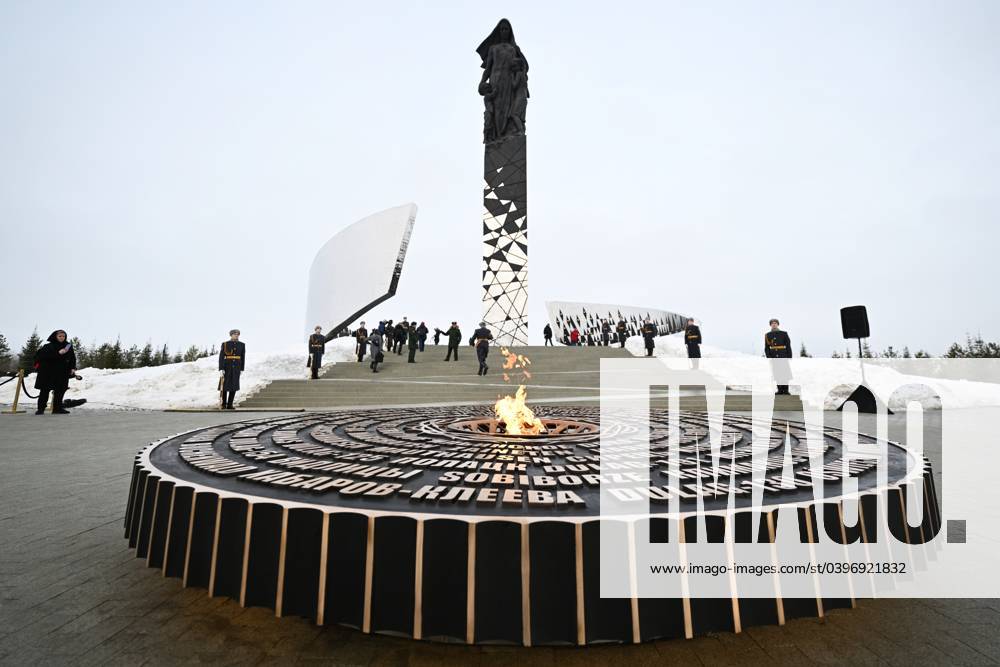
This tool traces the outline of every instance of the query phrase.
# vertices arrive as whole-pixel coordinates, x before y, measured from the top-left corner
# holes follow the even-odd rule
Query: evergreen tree
[[[883,352],[881,356],[887,358],[899,358],[899,354],[890,344]]]
[[[191,345],[186,351],[183,356],[182,361],[187,362],[192,362],[196,360],[201,357],[201,353],[197,346]]]
[[[109,345],[106,369],[120,369],[124,367],[124,355],[120,339],[116,339],[116,343],[113,345]]]
[[[137,364],[137,361],[140,351],[137,345],[133,344],[123,353],[123,368],[135,368]]]
[[[33,371],[35,355],[40,347],[44,344],[38,333],[36,327],[20,351],[18,363],[18,367],[27,373]]]
[[[931,358],[932,356],[927,351],[923,350],[919,350],[914,354],[914,358]]]
[[[147,342],[138,355],[136,359],[136,367],[147,367],[153,365],[153,357],[152,346],[150,342]]]
[[[964,356],[964,348],[957,342],[952,344],[946,352],[944,356],[947,358],[960,358]]]
[[[183,355],[180,353],[176,353],[172,359],[172,363],[181,363],[183,360]]]
[[[800,346],[800,357],[803,357],[808,358],[812,356],[807,352],[807,350],[804,341]]]
[[[1,333],[0,336],[0,373],[5,373],[10,371],[14,365],[13,362],[13,357],[6,339]]]
[[[874,357],[872,353],[869,345],[867,341],[863,343],[862,352],[862,358],[870,359]]]
[[[831,356],[831,358],[835,359],[839,359],[843,357],[842,356],[839,352],[835,351],[834,351]]]
[[[912,357],[911,353],[908,347],[909,346],[904,346],[902,354],[902,358],[904,358],[908,359]]]
[[[1000,344],[993,342],[988,342],[983,339],[981,335],[974,337],[968,334],[966,336],[966,343],[964,346],[956,342],[951,345],[945,355],[945,357],[952,358],[995,358],[1000,357]]]
[[[92,367],[100,369],[109,369],[116,368],[115,363],[115,356],[113,350],[113,346],[109,343],[105,342],[91,351],[90,359]]]
[[[89,353],[87,349],[78,337],[73,337],[69,341],[73,348],[77,361],[78,368],[85,368],[90,367]]]

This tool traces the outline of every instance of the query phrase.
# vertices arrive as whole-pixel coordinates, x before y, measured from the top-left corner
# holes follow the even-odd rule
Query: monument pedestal
[[[486,144],[484,165],[483,264],[483,319],[491,330],[497,343],[504,345],[528,345],[527,300],[527,249],[526,154],[526,137],[521,134]]]

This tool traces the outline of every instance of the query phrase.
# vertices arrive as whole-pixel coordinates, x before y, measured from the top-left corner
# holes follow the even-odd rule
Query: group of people
[[[769,322],[770,329],[765,335],[764,353],[767,358],[778,359],[792,358],[792,347],[788,333],[780,329],[780,321],[773,317]],[[701,353],[702,335],[700,329],[693,318],[688,318],[684,332],[684,339],[688,358],[692,359],[692,367],[697,369]],[[640,334],[643,338],[646,357],[652,357],[655,346],[655,339],[659,333],[658,327],[647,317],[640,328]],[[787,382],[791,374],[786,364],[775,364],[775,371],[777,386],[777,395],[786,395],[790,394]],[[607,346],[611,341],[612,330],[610,322],[606,319],[601,321],[600,330],[600,344]],[[573,346],[584,345],[584,338],[574,325],[563,343]],[[614,332],[620,347],[624,347],[627,336],[627,323],[621,319],[615,327]],[[550,325],[546,324],[543,330],[545,345],[552,345],[553,332]],[[587,345],[594,345],[591,335],[587,334]]]
[[[367,355],[370,370],[377,374],[379,365],[385,362],[386,354],[402,355],[404,348],[408,351],[407,363],[416,363],[416,354],[424,351],[430,331],[425,322],[410,321],[405,316],[401,321],[383,320],[369,330],[365,321],[361,321],[357,329],[351,334],[355,341],[355,354],[359,363],[364,362]],[[444,361],[458,361],[458,351],[464,336],[457,322],[453,321],[447,329],[434,328],[433,344],[438,346],[443,338],[447,341],[447,352]],[[476,349],[479,365],[478,375],[485,375],[488,369],[486,362],[492,334],[484,322],[480,323],[469,343]],[[318,379],[318,372],[321,366],[326,339],[318,325],[309,339],[309,365],[312,371],[312,379]]]
[[[37,414],[43,414],[51,395],[54,414],[69,414],[63,402],[69,379],[76,376],[76,356],[64,330],[55,330],[35,354],[35,388],[39,390]],[[415,363],[415,353],[424,351],[429,330],[425,323],[409,322],[405,317],[398,323],[385,319],[369,331],[364,320],[355,332],[357,362],[363,362],[367,353],[372,372],[377,373],[379,364],[384,362],[386,352],[401,355],[404,345],[408,351],[408,363]],[[246,349],[238,329],[232,329],[228,340],[221,344],[218,361],[219,373],[220,408],[232,410],[235,394],[240,390],[240,374],[245,369]],[[789,334],[781,329],[779,319],[773,318],[769,321],[770,329],[765,335],[764,353],[767,358],[786,359],[793,357]],[[485,322],[481,322],[468,342],[475,349],[479,366],[476,375],[485,376],[489,368],[487,361],[492,334]],[[317,379],[325,349],[326,338],[320,326],[316,326],[308,341],[308,365],[313,379]],[[442,337],[446,338],[447,352],[444,361],[458,361],[458,351],[464,336],[454,320],[447,330],[434,329],[434,344],[438,345]],[[689,317],[683,334],[688,355],[696,369],[701,355],[702,334],[694,319]],[[652,357],[658,328],[647,318],[640,329],[647,357]],[[788,379],[790,374],[784,365],[776,366],[777,395],[789,395]],[[602,343],[608,344],[611,332],[610,324],[605,319],[602,323]],[[624,348],[626,324],[621,320],[616,327],[619,340]],[[543,333],[546,345],[553,345],[551,325],[546,324]],[[579,332],[574,328],[570,335],[570,344],[579,345]]]
[[[764,334],[764,353],[766,358],[775,359],[792,359],[792,346],[788,333],[780,329],[780,321],[776,318],[770,318],[769,323],[770,330]],[[701,353],[702,335],[700,329],[693,318],[688,318],[684,333],[684,337],[688,358],[692,360],[692,368],[697,369]],[[791,375],[787,362],[774,364],[774,370],[777,387],[776,395],[790,395],[788,381]],[[642,328],[642,332],[647,357],[653,356],[653,350],[655,346],[656,329],[647,319]]]
[[[582,334],[575,325],[563,337],[563,344],[571,346],[579,346],[586,345],[591,346],[598,345],[609,346],[613,341],[618,342],[620,348],[624,348],[628,335],[628,323],[623,319],[619,320],[613,327],[609,320],[603,318],[600,325],[600,337],[597,341],[591,333]],[[554,346],[553,339],[553,331],[550,324],[546,324],[543,330],[544,346]],[[644,324],[650,324],[648,318]]]
[[[416,352],[424,350],[429,331],[425,323],[409,322],[405,316],[398,324],[385,319],[369,331],[364,320],[355,332],[357,361],[363,362],[367,353],[372,372],[377,373],[379,364],[384,362],[386,352],[401,355],[404,345],[409,350],[408,363],[414,363]],[[226,407],[231,409],[233,393],[239,389],[237,366],[241,371],[245,354],[243,344],[238,341],[239,330],[232,330],[230,341],[224,343],[220,355],[220,370],[226,381]],[[769,321],[770,329],[765,335],[764,353],[767,358],[783,359],[792,357],[790,335],[780,329],[780,322],[776,317]],[[479,365],[477,375],[485,375],[488,370],[487,360],[493,335],[483,321],[468,342],[475,348]],[[447,352],[444,361],[458,361],[458,352],[463,336],[457,322],[453,321],[447,330],[434,329],[434,344],[438,345],[442,337],[446,338]],[[692,317],[688,319],[683,333],[688,358],[692,359],[693,368],[697,368],[701,353],[702,336],[700,328]],[[318,378],[318,371],[321,366],[326,339],[318,325],[309,339],[309,362],[313,379]],[[647,357],[652,357],[659,328],[647,317],[640,329]],[[614,326],[615,337],[623,348],[627,337],[627,323],[622,319]],[[777,395],[789,395],[787,380],[789,373],[778,369]],[[612,332],[610,321],[601,320],[601,342],[606,346],[610,344]],[[543,330],[545,345],[552,346],[552,327],[547,323]],[[581,345],[579,331],[574,327],[569,336],[569,345]]]

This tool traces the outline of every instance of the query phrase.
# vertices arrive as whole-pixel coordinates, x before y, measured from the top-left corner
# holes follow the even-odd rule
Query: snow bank
[[[927,375],[904,373],[885,365],[894,361],[881,359],[874,363],[865,363],[865,376],[868,386],[895,411],[904,409],[909,402],[916,401],[926,409],[987,407],[1000,405],[1000,383],[933,378],[935,366],[952,360],[926,360]],[[799,387],[803,403],[808,407],[822,406],[824,410],[835,409],[845,400],[861,381],[861,371],[857,360],[838,359],[796,358],[792,360],[792,388]],[[769,385],[773,383],[768,365],[763,357],[701,345],[702,361],[699,367],[732,389],[749,391],[752,385]],[[680,334],[655,338],[654,356],[667,360],[687,358],[687,351]],[[631,337],[626,342],[626,349],[635,356],[646,355],[642,337]],[[920,360],[905,360],[907,369],[921,368]]]
[[[219,373],[217,356],[188,362],[125,370],[80,369],[78,373],[83,377],[82,381],[71,380],[66,398],[86,398],[88,403],[80,409],[159,410],[169,408],[209,408],[218,406],[219,396],[217,390]],[[273,380],[280,379],[305,379],[310,375],[306,364],[307,355],[303,344],[281,351],[261,354],[249,346],[246,368],[241,375],[241,390],[237,395],[237,403]],[[355,340],[348,338],[338,338],[327,343],[323,368],[338,362],[354,359]],[[15,381],[0,387],[0,403],[9,404],[13,401]],[[35,395],[34,374],[25,379],[29,391]],[[20,403],[27,409],[35,404],[22,394]]]
[[[654,356],[672,358],[687,358],[687,350],[682,334],[667,335],[655,338]],[[759,358],[748,354],[715,347],[708,345],[701,345],[700,349],[703,358],[731,358],[754,359]],[[636,356],[645,356],[644,339],[638,335],[626,339],[626,350]]]

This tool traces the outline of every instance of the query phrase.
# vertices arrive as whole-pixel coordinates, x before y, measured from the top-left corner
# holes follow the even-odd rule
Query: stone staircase
[[[499,396],[512,394],[519,384],[526,384],[529,402],[554,402],[570,404],[593,404],[599,401],[600,358],[635,358],[625,350],[615,347],[557,347],[527,346],[510,349],[530,359],[531,379],[526,379],[515,371],[505,383],[502,368],[504,360],[497,347],[492,348],[488,359],[489,373],[482,377],[477,375],[478,364],[473,348],[467,345],[459,348],[460,361],[444,362],[447,347],[429,345],[416,355],[416,363],[408,364],[406,350],[402,355],[388,354],[377,375],[370,371],[367,356],[364,362],[342,362],[330,366],[319,380],[276,380],[239,404],[240,409],[310,409],[468,403],[493,403]],[[727,397],[726,410],[750,410],[750,395],[732,392]],[[704,410],[704,396],[681,396],[681,410]],[[776,410],[801,410],[797,397],[776,397]],[[665,399],[652,398],[652,406],[666,407]]]

